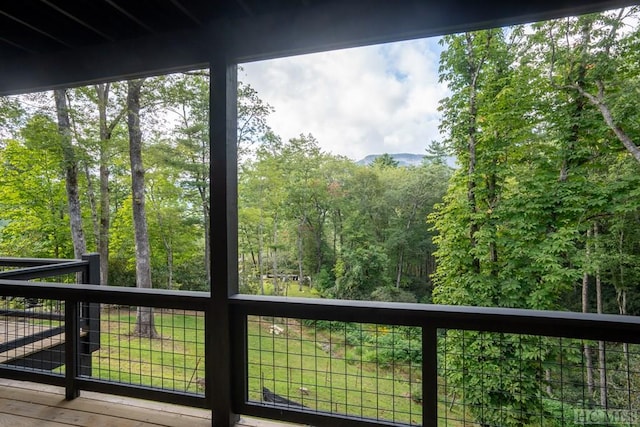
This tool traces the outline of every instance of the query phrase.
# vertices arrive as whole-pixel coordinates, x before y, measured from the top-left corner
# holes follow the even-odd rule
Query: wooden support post
[[[238,355],[232,355],[232,326],[230,317],[229,296],[238,293],[237,234],[237,65],[228,62],[226,51],[226,36],[227,26],[221,25],[213,34],[210,68],[210,156],[211,160],[210,169],[210,233],[211,297],[206,319],[206,364],[205,395],[212,407],[212,425],[224,427],[235,425],[239,418],[233,411],[233,388],[232,381],[243,381],[239,378],[232,378],[232,359]]]

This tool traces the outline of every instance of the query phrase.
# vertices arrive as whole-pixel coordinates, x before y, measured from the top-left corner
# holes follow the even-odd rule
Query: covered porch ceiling
[[[502,2],[497,0],[231,0],[99,0],[85,1],[47,0],[2,1],[0,8],[0,95],[14,94],[191,69],[208,65],[213,51],[222,49],[229,63],[241,62],[420,37],[533,21],[604,10],[637,3],[629,0],[551,0]]]

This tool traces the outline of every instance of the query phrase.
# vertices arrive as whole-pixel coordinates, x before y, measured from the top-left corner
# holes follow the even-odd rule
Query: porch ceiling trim
[[[32,41],[25,30],[21,37],[0,31],[0,53],[4,58],[0,63],[0,95],[15,94],[167,73],[207,66],[214,45],[224,46],[228,61],[237,63],[335,49],[402,40],[553,18],[603,10],[638,3],[630,0],[579,0],[520,2],[457,0],[444,1],[422,0],[301,0],[275,1],[223,0],[215,13],[202,17],[190,11],[210,7],[207,0],[169,1],[185,10],[178,13],[189,18],[178,29],[162,24],[168,17],[160,17],[151,6],[137,11],[136,20],[145,24],[137,37],[125,39],[112,37],[109,31],[93,27],[93,34],[107,34],[111,41],[99,36],[92,42],[73,40],[87,33],[88,23],[79,18],[74,21],[62,13],[50,13],[47,28],[36,28],[66,43],[62,44],[42,41],[35,49],[26,47]],[[34,8],[52,10],[53,0],[39,2],[27,1]],[[52,33],[51,28],[68,27],[75,23],[73,27],[62,35]],[[25,45],[25,50],[17,56],[13,49]]]

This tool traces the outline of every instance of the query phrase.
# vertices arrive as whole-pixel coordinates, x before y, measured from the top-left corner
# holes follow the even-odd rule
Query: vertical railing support
[[[232,388],[232,405],[242,405],[246,402],[248,395],[248,380],[249,376],[248,369],[248,314],[242,310],[238,310],[236,306],[236,310],[232,310],[230,327],[231,333],[231,340],[232,360],[231,369],[233,381]],[[238,407],[232,407],[233,412],[239,412]]]
[[[100,255],[96,253],[90,253],[82,256],[82,260],[88,262],[88,268],[83,272],[83,276],[82,281],[84,284],[99,285],[100,283]]]
[[[422,425],[426,427],[437,427],[438,423],[437,402],[438,404],[438,359],[437,336],[437,328],[432,325],[428,324],[422,326],[422,352],[423,356],[422,367],[422,371],[423,421]]]
[[[82,349],[84,353],[89,353],[89,357],[92,352],[99,350],[100,346],[100,303],[84,303],[81,314],[87,323],[89,333],[87,338],[88,344],[87,348]],[[100,285],[100,255],[96,253],[92,253],[81,256],[83,260],[88,262],[88,266],[83,275],[83,283],[98,286]],[[86,372],[89,372],[90,367],[86,367]]]
[[[80,393],[77,383],[79,360],[79,303],[75,300],[66,300],[65,303],[65,396],[66,400],[71,400],[79,397]]]

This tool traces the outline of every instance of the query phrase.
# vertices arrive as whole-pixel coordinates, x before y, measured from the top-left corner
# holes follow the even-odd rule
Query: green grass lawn
[[[378,367],[375,363],[365,361],[354,352],[350,352],[343,342],[332,339],[330,352],[322,348],[329,339],[323,332],[301,326],[297,321],[289,320],[288,326],[282,319],[276,319],[276,323],[285,329],[279,336],[269,332],[274,322],[255,317],[249,320],[249,400],[260,401],[262,385],[279,394],[315,410],[408,423],[421,423],[421,404],[412,399],[412,387],[414,392],[421,387],[418,371],[412,372],[410,383],[407,373]]]
[[[262,386],[267,387],[272,391],[302,404],[313,410],[405,423],[421,424],[422,410],[420,401],[421,379],[420,366],[383,367],[363,357],[363,352],[322,330],[301,325],[298,320],[289,319],[288,324],[283,320],[251,316],[248,325],[248,375],[249,400],[260,402]],[[122,310],[103,310],[101,321],[101,349],[93,354],[93,377],[119,382],[156,387],[163,389],[203,394],[204,390],[199,380],[204,379],[204,316],[193,312],[155,311],[155,322],[161,339],[140,338],[130,335],[135,325],[136,311]],[[460,418],[449,412],[447,406],[439,405],[440,417]],[[278,335],[271,333],[270,328],[275,324],[282,326],[284,331]],[[295,286],[291,286],[289,295],[300,294]],[[447,422],[447,426],[466,425],[462,422]],[[306,287],[305,297],[311,295]],[[330,340],[330,348],[325,344]]]
[[[279,291],[279,296],[290,297],[315,298],[322,298],[317,289],[306,286],[299,287],[298,282],[287,282],[289,283],[282,284]],[[273,295],[273,284],[270,280],[264,283],[265,295]]]
[[[125,310],[103,310],[101,317],[101,349],[93,354],[93,376],[118,382],[151,386],[164,389],[200,393],[204,391],[198,384],[198,379],[204,378],[204,316],[185,313],[175,313],[168,311],[155,312],[155,324],[161,339],[152,339],[136,337],[131,335],[135,324],[136,312]]]

